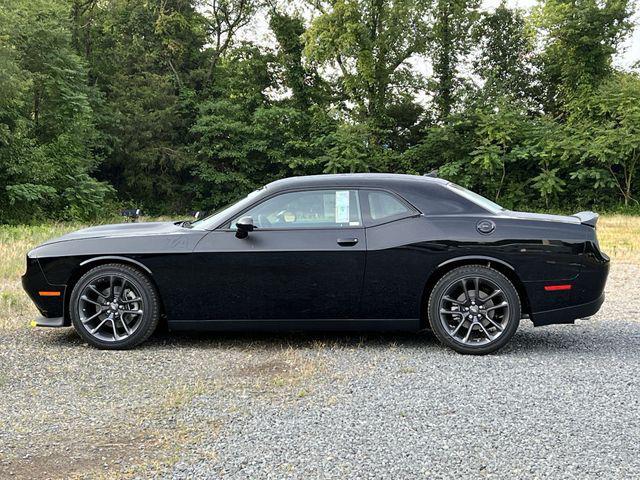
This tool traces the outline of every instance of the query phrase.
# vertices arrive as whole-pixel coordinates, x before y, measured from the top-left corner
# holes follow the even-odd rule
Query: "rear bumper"
[[[535,326],[541,326],[553,324],[572,324],[577,319],[588,317],[597,313],[604,301],[605,297],[603,292],[600,297],[588,303],[555,309],[542,312],[534,313],[530,316]]]

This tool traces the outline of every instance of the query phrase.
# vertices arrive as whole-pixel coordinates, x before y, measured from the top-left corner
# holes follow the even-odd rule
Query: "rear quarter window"
[[[400,193],[411,203],[421,210],[424,215],[445,215],[468,214],[478,214],[486,213],[486,211],[473,202],[440,184],[424,184],[420,185],[413,185],[403,189]]]
[[[397,198],[386,192],[378,191],[367,192],[371,217],[374,220],[379,220],[403,214],[410,214],[411,210]]]
[[[395,195],[387,191],[369,190],[363,192],[368,211],[368,215],[370,222],[377,224],[408,217],[418,213],[418,212],[404,201]]]

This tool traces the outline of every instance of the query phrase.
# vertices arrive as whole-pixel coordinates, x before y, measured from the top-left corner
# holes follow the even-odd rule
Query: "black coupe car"
[[[511,339],[522,317],[528,317],[536,326],[569,322],[595,314],[603,303],[610,258],[600,251],[595,230],[597,215],[588,211],[565,217],[509,211],[481,196],[441,178],[387,174],[346,174],[289,178],[273,182],[211,216],[195,222],[130,223],[87,228],[50,241],[29,252],[23,286],[42,314],[34,324],[53,327],[73,326],[88,343],[104,349],[131,348],[148,338],[162,319],[170,329],[411,330],[431,329],[442,343],[461,353],[482,354],[497,350]]]

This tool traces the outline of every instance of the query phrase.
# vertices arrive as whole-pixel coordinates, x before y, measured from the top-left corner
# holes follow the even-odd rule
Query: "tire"
[[[443,276],[434,286],[429,296],[427,308],[431,329],[439,341],[459,353],[479,355],[495,352],[508,343],[517,330],[521,315],[521,302],[517,291],[509,279],[497,270],[482,265],[469,265],[456,268]]]
[[[127,265],[113,263],[98,266],[85,273],[74,286],[69,303],[69,311],[73,326],[78,334],[91,345],[101,349],[120,350],[133,348],[148,339],[155,330],[159,321],[160,305],[157,290],[149,278],[137,269]]]

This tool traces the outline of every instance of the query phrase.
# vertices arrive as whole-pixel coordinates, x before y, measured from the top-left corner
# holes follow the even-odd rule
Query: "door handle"
[[[340,238],[342,239],[337,239],[337,241],[338,245],[343,246],[353,246],[357,244],[358,242],[358,238]]]

